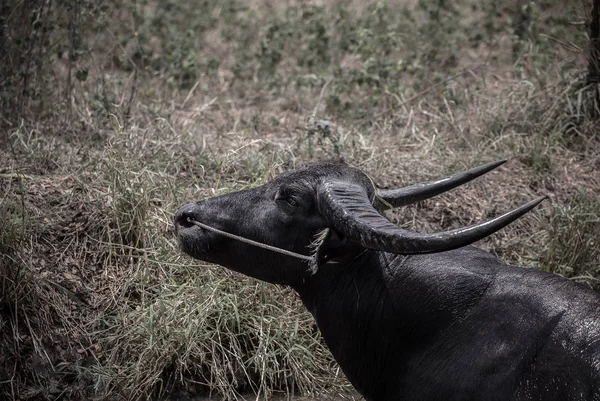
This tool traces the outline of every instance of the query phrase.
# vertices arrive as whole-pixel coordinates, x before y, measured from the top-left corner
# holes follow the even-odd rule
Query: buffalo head
[[[485,165],[438,180],[420,183],[394,190],[377,190],[369,176],[360,170],[342,163],[316,164],[283,174],[261,186],[184,205],[177,211],[174,221],[176,230],[182,249],[195,258],[222,265],[231,269],[268,282],[295,286],[304,279],[311,269],[328,262],[350,259],[368,249],[400,254],[420,254],[446,251],[470,244],[502,228],[536,206],[544,198],[539,198],[515,210],[483,223],[442,233],[422,234],[399,228],[381,215],[381,211],[387,208],[410,204],[439,194],[471,180],[501,165],[504,160]],[[312,263],[222,235],[198,226],[197,222],[237,236],[299,254],[313,257]]]

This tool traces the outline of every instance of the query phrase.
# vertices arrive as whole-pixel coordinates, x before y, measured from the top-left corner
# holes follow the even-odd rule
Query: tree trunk
[[[590,40],[591,44],[588,71],[588,83],[600,83],[600,0],[593,0],[592,17],[590,27]]]

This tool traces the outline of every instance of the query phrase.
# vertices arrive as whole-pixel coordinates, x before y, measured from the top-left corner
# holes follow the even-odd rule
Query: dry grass
[[[0,393],[11,399],[76,399],[93,396],[109,399],[180,398],[211,395],[232,400],[251,391],[268,400],[275,393],[354,397],[319,336],[312,319],[292,292],[191,260],[178,251],[171,227],[172,214],[182,203],[264,183],[278,173],[318,159],[342,159],[371,173],[381,187],[401,186],[505,157],[510,163],[473,184],[390,215],[398,224],[427,232],[468,224],[495,215],[543,193],[552,197],[538,211],[479,244],[511,263],[550,270],[599,289],[600,244],[600,146],[596,105],[584,83],[586,34],[578,23],[585,10],[551,0],[521,18],[526,32],[515,36],[514,11],[483,1],[460,1],[452,9],[436,8],[425,2],[275,2],[258,1],[260,12],[242,2],[210,0],[198,6],[170,2],[123,6],[119,13],[110,7],[101,12],[83,2],[79,22],[81,55],[74,62],[43,49],[32,56],[47,57],[48,71],[31,69],[37,96],[19,96],[22,81],[1,83],[18,100],[4,108],[0,148]],[[81,27],[92,13],[95,29]],[[79,82],[74,77],[86,67],[87,76]],[[48,35],[57,42],[63,33],[51,31]]]

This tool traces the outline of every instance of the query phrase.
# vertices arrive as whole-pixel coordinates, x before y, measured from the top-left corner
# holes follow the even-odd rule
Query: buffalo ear
[[[330,262],[336,263],[348,260],[353,258],[364,249],[358,244],[348,241],[345,236],[332,228],[328,228],[319,233],[314,243],[313,261],[311,262],[310,271],[314,274],[320,266]]]

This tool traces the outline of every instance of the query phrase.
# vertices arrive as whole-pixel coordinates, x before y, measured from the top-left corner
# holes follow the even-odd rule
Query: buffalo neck
[[[328,264],[321,266],[316,274],[306,278],[304,283],[296,288],[305,305],[313,315],[330,350],[354,386],[365,395],[371,394],[372,398],[379,399],[388,391],[389,383],[379,383],[380,372],[394,370],[398,377],[407,377],[405,370],[413,356],[427,348],[443,330],[466,314],[479,301],[489,285],[489,277],[481,276],[462,269],[440,265],[441,258],[434,255],[404,256],[368,250],[348,263]]]

